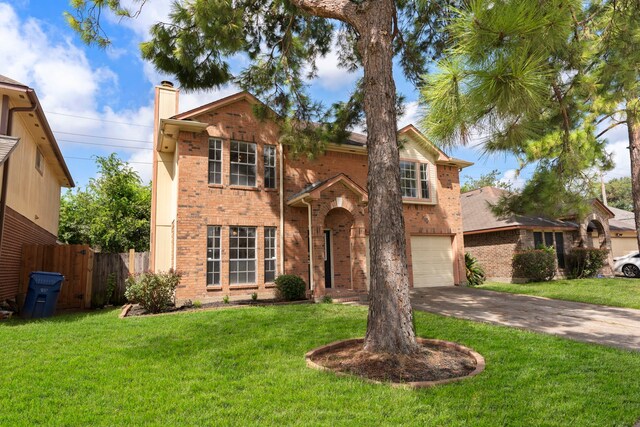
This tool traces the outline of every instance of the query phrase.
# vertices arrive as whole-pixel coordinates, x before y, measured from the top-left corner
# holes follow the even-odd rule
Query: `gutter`
[[[311,204],[304,200],[300,201],[307,206],[308,212],[308,221],[309,243],[309,257],[310,279],[310,289],[313,294],[313,292],[315,287],[314,284],[313,258],[313,248],[312,225],[312,211]]]
[[[284,246],[284,160],[283,147],[280,143],[279,150],[279,170],[280,178],[279,182],[280,204],[280,218],[279,237],[280,243],[279,247],[280,270],[280,274],[285,274],[284,265],[284,253],[285,255]]]

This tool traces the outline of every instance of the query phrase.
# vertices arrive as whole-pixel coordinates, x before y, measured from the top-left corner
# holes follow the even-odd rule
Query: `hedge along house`
[[[74,183],[34,90],[10,78],[0,76],[0,301],[16,298],[19,286],[22,246],[26,244],[55,244],[57,240],[61,187],[73,187]]]
[[[556,250],[557,268],[557,276],[565,276],[566,261],[565,256],[575,247],[600,248],[609,250],[609,264],[602,273],[612,275],[611,240],[609,226],[609,221],[614,215],[603,203],[596,199],[591,202],[592,210],[580,223],[576,218],[556,219],[532,216],[513,215],[507,218],[497,218],[491,210],[490,205],[496,204],[505,190],[493,187],[485,187],[461,194],[465,250],[476,258],[484,269],[488,280],[506,282],[523,282],[526,278],[515,277],[512,266],[513,255],[518,251],[535,248],[541,245],[551,246]]]
[[[156,271],[175,269],[183,274],[177,293],[178,300],[206,300],[251,294],[272,295],[275,277],[283,273],[300,275],[314,297],[366,292],[368,284],[367,152],[364,135],[355,134],[344,144],[329,144],[325,153],[312,161],[303,156],[295,158],[280,144],[278,123],[270,119],[258,120],[252,112],[259,101],[249,93],[241,92],[178,115],[178,91],[167,82],[156,88],[154,171],[152,195],[151,268]],[[409,274],[413,287],[460,284],[465,281],[459,185],[459,171],[472,163],[449,157],[430,143],[411,125],[398,131],[402,142],[401,167]]]

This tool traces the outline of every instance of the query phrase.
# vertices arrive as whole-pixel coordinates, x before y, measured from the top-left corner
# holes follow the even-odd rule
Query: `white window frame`
[[[206,278],[207,286],[221,286],[221,226],[207,226],[207,255]],[[217,272],[217,282],[215,279],[215,275]],[[216,249],[217,251],[217,257],[216,254]]]
[[[208,183],[211,184],[222,185],[223,169],[223,143],[221,139],[217,138],[209,138],[208,164]],[[211,179],[212,173],[211,169],[213,164],[219,164],[219,182],[213,182]],[[214,160],[211,155],[212,149],[212,144],[219,144],[219,148],[217,147],[213,148],[213,150],[218,151],[219,149],[219,159]]]
[[[41,174],[39,175],[43,175],[44,167],[44,157],[41,151],[37,148],[36,147],[35,167],[35,169]]]
[[[276,277],[278,273],[277,254],[277,227],[264,227],[264,280],[266,283],[270,283],[274,282]],[[273,263],[273,269],[268,271],[267,266],[268,261]],[[267,279],[267,272],[273,271],[273,278]],[[272,236],[267,236],[267,231],[272,232]]]
[[[231,141],[230,148],[230,184],[235,186],[256,187],[257,175],[257,144],[243,141]],[[234,154],[237,153],[239,158],[243,155],[250,156],[248,155],[253,154],[253,163],[246,161],[233,161]],[[252,167],[253,175],[246,174],[234,173],[234,166],[239,168],[246,167],[248,172]],[[234,150],[234,146],[236,143],[238,148],[242,146],[253,147],[253,153],[250,153],[248,149],[243,151],[239,150]],[[241,183],[239,178],[246,178],[247,183]],[[234,177],[238,177],[235,183],[234,181]],[[250,183],[251,179],[252,177],[253,183]]]
[[[409,198],[413,199],[417,198],[418,192],[418,186],[416,162],[413,162],[404,160],[400,160],[400,175],[402,198]],[[406,178],[403,173],[403,166],[410,165],[412,172],[412,178]],[[415,191],[415,194],[414,196],[404,194],[406,189]],[[407,187],[403,184],[406,182],[413,182],[413,187]]]
[[[257,227],[237,226],[229,228],[229,285],[256,284],[257,264]],[[253,238],[253,247],[248,246],[244,247],[239,245],[241,239],[250,239]],[[245,261],[246,268],[241,271],[238,267]],[[246,257],[240,257],[242,250],[246,250]],[[241,280],[241,274],[245,274],[246,280]],[[253,275],[253,280],[248,280],[251,272]],[[254,236],[248,236],[251,229]],[[253,257],[249,256],[251,251],[253,251]],[[249,268],[252,263],[253,269]],[[234,246],[237,241],[238,245]],[[243,237],[243,229],[245,233]]]
[[[263,169],[263,180],[264,188],[275,189],[277,188],[277,149],[275,145],[264,145],[263,150],[263,160],[264,164]],[[273,171],[273,182],[272,186],[267,186],[267,170],[269,169]],[[267,155],[267,151],[271,152]]]

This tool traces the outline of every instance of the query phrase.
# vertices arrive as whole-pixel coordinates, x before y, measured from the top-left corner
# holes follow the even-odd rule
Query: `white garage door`
[[[411,244],[413,272],[413,283],[415,288],[439,286],[454,285],[453,262],[452,244],[451,237],[447,236],[411,236]]]

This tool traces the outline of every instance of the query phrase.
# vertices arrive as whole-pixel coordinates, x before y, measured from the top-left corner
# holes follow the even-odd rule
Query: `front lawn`
[[[578,426],[633,425],[640,415],[640,354],[512,329],[417,312],[416,326],[420,336],[456,341],[475,349],[485,356],[488,368],[477,377],[437,388],[413,391],[366,383],[358,379],[312,370],[305,366],[304,353],[314,347],[340,339],[362,336],[365,331],[367,308],[336,305],[296,305],[225,310],[118,320],[116,311],[72,315],[41,321],[0,323],[0,425],[304,425],[387,425],[454,426],[537,425]]]
[[[640,309],[640,279],[613,278],[611,279],[593,279],[559,280],[521,284],[516,284],[489,282],[477,288],[484,289],[503,292],[540,296],[549,298],[628,308]]]

